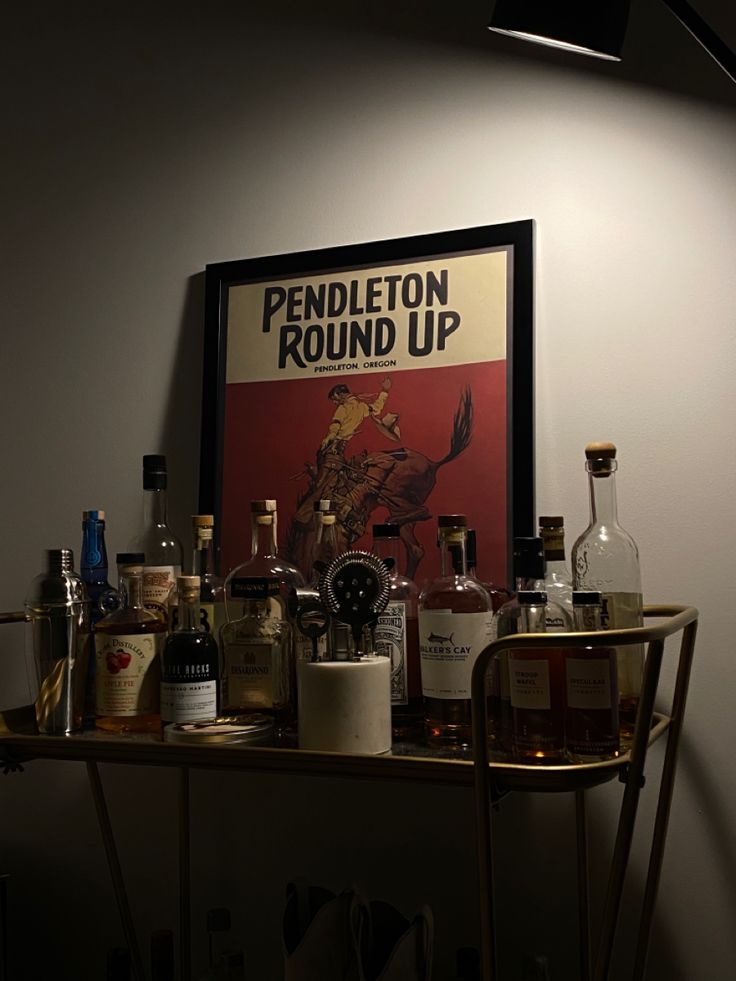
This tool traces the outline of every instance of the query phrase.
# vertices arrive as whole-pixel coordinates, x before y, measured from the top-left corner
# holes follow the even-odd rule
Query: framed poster
[[[251,555],[250,499],[278,500],[280,550],[310,578],[314,500],[330,497],[337,512],[338,539],[344,547],[370,548],[372,524],[387,522],[400,524],[404,571],[420,584],[439,573],[435,519],[441,513],[465,513],[477,536],[479,578],[500,583],[509,582],[511,538],[534,533],[533,402],[533,221],[529,220],[371,243],[213,264],[206,269],[206,321],[199,507],[215,516],[222,574]]]

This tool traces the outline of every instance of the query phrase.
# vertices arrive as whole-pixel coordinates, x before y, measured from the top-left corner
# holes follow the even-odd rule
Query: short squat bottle
[[[225,624],[220,632],[223,663],[222,686],[222,711],[224,715],[237,715],[247,712],[259,712],[273,717],[276,734],[280,734],[293,724],[295,713],[291,666],[291,627],[284,617],[283,607],[279,596],[280,584],[276,577],[234,576],[229,583],[231,599],[242,607],[242,616]]]
[[[167,508],[167,471],[166,456],[157,454],[143,456],[143,491],[144,513],[142,531],[132,544],[131,550],[145,553],[145,565],[143,583],[143,599],[147,609],[168,625],[171,604],[175,596],[176,577],[182,572],[183,551],[181,544],[168,525]]]
[[[96,664],[96,727],[111,732],[158,732],[160,728],[160,657],[166,634],[166,624],[160,617],[145,609],[143,602],[142,565],[121,565],[120,607],[98,622],[95,632]]]
[[[471,703],[471,677],[473,667],[478,655],[491,639],[492,608],[490,595],[481,584],[467,575],[466,546],[467,519],[465,515],[443,515],[438,518],[438,535],[441,552],[441,575],[422,590],[419,600],[419,632],[422,688],[424,700],[426,738],[431,745],[450,748],[468,746],[472,740]],[[459,553],[460,573],[454,571],[453,552]]]
[[[177,580],[178,602],[178,624],[176,630],[167,637],[162,657],[161,696],[161,720],[163,725],[170,723],[186,723],[215,719],[218,713],[219,675],[219,654],[217,644],[212,634],[204,629],[200,616],[200,576],[179,576]]]
[[[617,661],[616,648],[592,646],[583,648],[571,648],[565,656],[566,688],[566,754],[572,762],[596,762],[616,757],[619,753],[619,735]],[[596,591],[574,591],[573,598],[576,631],[596,632],[601,629],[601,593]]]
[[[509,651],[509,678],[512,718],[514,755],[517,761],[525,763],[560,763],[564,761],[565,740],[564,736],[565,706],[564,667],[564,652],[562,648],[514,648]],[[519,633],[546,633],[546,618],[547,596],[545,592],[521,590],[517,595],[520,609]]]
[[[423,710],[417,610],[419,591],[415,583],[399,571],[400,526],[390,524],[378,524],[373,526],[373,552],[381,558],[391,562],[391,582],[389,603],[378,619],[374,634],[376,653],[391,657],[391,676],[392,732],[394,740],[408,740],[422,734]]]
[[[590,523],[572,547],[572,560],[575,589],[599,591],[602,595],[602,628],[609,629],[640,627],[643,623],[642,588],[637,545],[629,533],[618,523],[615,476],[617,468],[616,449],[614,443],[591,443],[585,448],[590,497]],[[629,746],[633,732],[643,677],[644,651],[640,644],[617,648],[619,697],[619,716],[622,742]]]

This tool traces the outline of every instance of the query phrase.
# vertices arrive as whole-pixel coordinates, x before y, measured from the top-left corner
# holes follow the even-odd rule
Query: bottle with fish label
[[[491,597],[481,583],[467,575],[466,554],[467,518],[463,515],[443,515],[438,518],[438,535],[441,552],[441,575],[422,590],[419,599],[419,633],[422,688],[427,742],[432,746],[462,748],[471,745],[471,678],[473,666],[478,655],[491,639],[492,615]]]

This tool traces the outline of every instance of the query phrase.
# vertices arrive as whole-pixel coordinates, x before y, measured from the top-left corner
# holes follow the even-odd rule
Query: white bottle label
[[[448,611],[429,610],[419,612],[419,630],[422,686],[423,696],[441,699],[469,699],[473,665],[478,655],[490,642],[492,627],[492,612],[466,613],[452,613]]]
[[[611,709],[611,666],[608,658],[576,658],[567,656],[566,663],[567,704],[569,708],[581,709]]]
[[[169,622],[169,606],[175,594],[176,578],[180,573],[180,566],[144,566],[142,588],[142,596],[145,607],[165,622]]]
[[[273,647],[270,643],[230,643],[227,648],[227,665],[226,672],[228,708],[241,708],[246,709],[263,708],[272,709],[274,701],[272,668],[273,662]]]
[[[177,723],[193,722],[214,719],[217,715],[217,681],[209,681],[182,683],[161,682],[161,713],[162,721]]]
[[[96,659],[96,712],[98,716],[121,717],[155,714],[159,712],[160,682],[160,651],[165,637],[163,633],[151,634],[110,635],[95,633]]]
[[[388,604],[385,610],[378,619],[375,631],[375,645],[377,653],[391,658],[391,702],[395,705],[408,705],[408,674],[406,654],[406,604],[402,601],[393,601]]]
[[[549,710],[551,706],[549,675],[549,662],[544,659],[529,659],[516,657],[510,653],[508,658],[510,695],[511,704],[514,708],[530,710]]]

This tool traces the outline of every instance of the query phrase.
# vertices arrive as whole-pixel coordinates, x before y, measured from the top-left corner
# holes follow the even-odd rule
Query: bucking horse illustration
[[[313,504],[319,498],[330,497],[337,513],[337,536],[340,549],[347,549],[366,532],[372,512],[382,506],[388,511],[384,521],[400,526],[400,536],[406,552],[406,575],[414,577],[424,551],[414,532],[415,523],[432,518],[426,503],[435,485],[439,469],[457,458],[469,445],[472,435],[473,411],[471,388],[463,389],[454,417],[448,452],[439,460],[433,461],[417,450],[402,447],[392,450],[360,453],[347,459],[339,452],[328,450],[318,455],[318,466],[307,464],[304,474],[309,476],[310,484],[298,498],[296,510],[288,531],[287,542],[288,558],[303,570],[309,570],[313,534]]]

